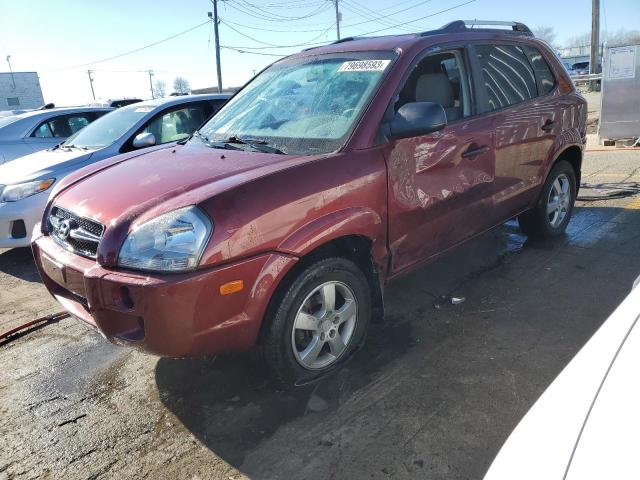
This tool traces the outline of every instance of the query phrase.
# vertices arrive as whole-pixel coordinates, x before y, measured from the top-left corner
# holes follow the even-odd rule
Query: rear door
[[[437,254],[490,227],[491,220],[487,210],[492,188],[494,161],[491,125],[478,114],[473,97],[467,52],[462,45],[426,55],[416,63],[397,97],[394,110],[406,103],[417,101],[438,103],[444,108],[448,122],[444,129],[431,134],[392,141],[386,153],[388,171],[389,243],[392,254],[392,274],[396,273]]]
[[[473,45],[480,86],[479,96],[484,98],[484,102],[495,131],[495,178],[493,195],[493,213],[496,223],[506,220],[526,208],[535,198],[539,186],[544,179],[540,177],[543,166],[553,146],[559,121],[557,117],[556,103],[550,94],[555,83],[546,63],[537,49],[516,43],[490,43],[480,42]],[[532,65],[536,66],[537,76]]]

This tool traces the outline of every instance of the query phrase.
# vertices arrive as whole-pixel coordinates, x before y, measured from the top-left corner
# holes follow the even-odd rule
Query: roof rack
[[[447,24],[437,30],[427,31],[419,35],[424,36],[442,33],[469,32],[469,31],[510,32],[507,30],[496,28],[474,28],[478,26],[508,26],[512,28],[512,33],[533,36],[533,34],[529,27],[524,24],[519,22],[505,21],[475,20],[458,20]]]

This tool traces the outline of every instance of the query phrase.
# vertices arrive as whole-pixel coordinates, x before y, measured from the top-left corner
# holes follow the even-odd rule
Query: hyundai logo
[[[72,229],[75,228],[74,221],[70,219],[62,220],[58,225],[56,230],[58,235],[61,240],[66,240],[69,236]]]

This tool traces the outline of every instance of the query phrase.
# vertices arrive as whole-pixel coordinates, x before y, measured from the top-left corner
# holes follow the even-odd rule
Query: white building
[[[40,107],[45,104],[38,76],[36,72],[0,72],[0,111],[5,110],[13,110],[32,109]]]

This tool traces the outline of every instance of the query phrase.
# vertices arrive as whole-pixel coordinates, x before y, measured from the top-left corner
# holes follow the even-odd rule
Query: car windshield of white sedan
[[[287,154],[308,154],[329,153],[340,148],[352,130],[361,112],[367,105],[394,57],[393,52],[353,52],[291,59],[276,63],[258,76],[233,98],[201,129],[199,138],[214,147],[222,145],[249,148],[251,144],[267,146]]]
[[[143,117],[156,108],[153,106],[146,106],[138,104],[133,105],[120,108],[105,115],[96,120],[70,137],[64,142],[63,146],[72,146],[91,149],[97,149],[105,147],[112,144],[137,123]]]

